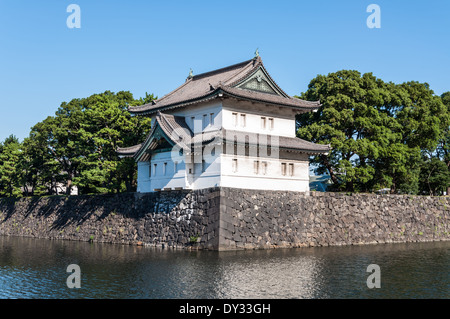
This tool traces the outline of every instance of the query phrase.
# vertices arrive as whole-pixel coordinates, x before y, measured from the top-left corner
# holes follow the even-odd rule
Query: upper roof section
[[[197,75],[190,73],[184,84],[161,98],[145,105],[133,107],[129,107],[129,111],[134,114],[149,114],[198,103],[217,98],[221,98],[232,97],[238,99],[297,109],[301,111],[310,111],[318,109],[321,103],[306,101],[288,96],[275,82],[268,73],[263,64],[259,55],[254,58],[246,61],[223,68]]]

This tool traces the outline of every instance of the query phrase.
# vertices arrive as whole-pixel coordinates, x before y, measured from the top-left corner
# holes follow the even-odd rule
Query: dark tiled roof
[[[266,71],[265,72],[272,83],[282,95],[277,95],[234,87],[241,83],[261,68],[265,70],[261,58],[259,57],[223,68],[190,77],[183,84],[173,91],[159,99],[147,104],[140,106],[130,107],[129,112],[137,114],[148,114],[160,111],[184,106],[224,96],[233,97],[241,99],[255,101],[307,110],[312,110],[316,109],[320,106],[320,102],[309,102],[288,96],[275,82]]]
[[[299,151],[312,154],[323,153],[328,153],[332,148],[328,145],[317,144],[295,137],[277,136],[246,132],[229,130],[222,129],[222,137],[224,141],[230,143],[237,142],[237,143],[262,146],[271,146],[276,148]]]
[[[193,135],[192,131],[190,130],[185,121],[184,117],[180,117],[159,112],[156,113],[155,119],[155,123],[151,131],[144,142],[140,146],[136,145],[136,151],[133,157],[137,158],[150,147],[152,137],[157,127],[161,128],[165,135],[171,140],[173,144],[176,144],[185,149],[189,149],[188,143],[189,144]]]
[[[130,147],[120,148],[117,149],[117,152],[119,156],[128,157],[133,157],[136,152],[142,147],[142,142],[141,144],[135,145]]]
[[[164,114],[159,111],[156,116],[156,120],[166,135],[176,144],[182,144],[184,148],[188,148],[187,147],[186,143],[190,143],[191,138],[193,137],[193,133],[190,129],[185,121],[185,117],[176,116],[168,114]]]
[[[314,102],[302,100],[297,98],[289,97],[283,97],[278,95],[262,93],[260,92],[243,89],[231,87],[222,87],[223,91],[233,97],[245,99],[252,101],[257,101],[276,105],[280,105],[297,108],[308,108],[312,110],[316,109],[320,106],[320,102]]]

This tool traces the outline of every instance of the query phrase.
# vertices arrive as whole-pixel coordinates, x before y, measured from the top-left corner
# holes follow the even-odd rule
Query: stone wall
[[[195,191],[180,191],[140,194],[129,193],[113,195],[54,197],[32,198],[23,198],[16,200],[6,199],[0,200],[0,235],[22,236],[39,238],[62,239],[128,244],[143,244],[162,247],[190,247],[194,244],[200,248],[214,249],[217,245],[218,236],[216,232],[219,218],[219,194],[218,189],[207,189]]]
[[[219,245],[226,249],[320,246],[404,242],[450,240],[450,197],[442,197],[395,195],[351,194],[310,192],[310,196],[293,192],[274,192],[228,189],[221,189],[220,237]]]
[[[319,193],[313,192],[309,194],[284,191],[265,191],[225,188],[211,188],[197,191],[177,191],[141,194],[130,193],[113,195],[54,197],[11,199],[0,199],[0,235],[102,242],[107,243],[136,244],[164,247],[224,250],[239,249],[274,248],[425,241],[450,240],[450,197],[431,197],[425,196]]]

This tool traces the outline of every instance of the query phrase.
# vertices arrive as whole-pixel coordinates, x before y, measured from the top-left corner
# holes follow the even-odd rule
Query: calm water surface
[[[143,247],[64,241],[57,241],[0,236],[0,298],[206,298],[450,298],[450,242],[369,245],[365,246],[327,247],[228,252],[163,250]],[[65,282],[69,275],[66,271],[68,264],[79,264],[81,271],[81,288],[69,289]],[[366,282],[369,275],[366,271],[369,264],[378,264],[381,269],[381,288],[368,289]]]

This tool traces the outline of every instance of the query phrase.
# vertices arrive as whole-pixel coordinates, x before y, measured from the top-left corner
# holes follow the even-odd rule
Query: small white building
[[[288,96],[273,80],[265,68],[260,57],[256,55],[253,59],[237,64],[194,76],[191,71],[184,84],[165,96],[148,104],[128,108],[133,115],[148,116],[152,117],[152,129],[144,143],[130,147],[118,149],[118,155],[134,157],[138,164],[138,192],[146,192],[181,189],[199,189],[218,186],[253,189],[309,191],[309,156],[315,154],[325,154],[330,150],[330,146],[311,143],[296,137],[295,114],[314,111],[320,107],[320,103],[306,101]]]

